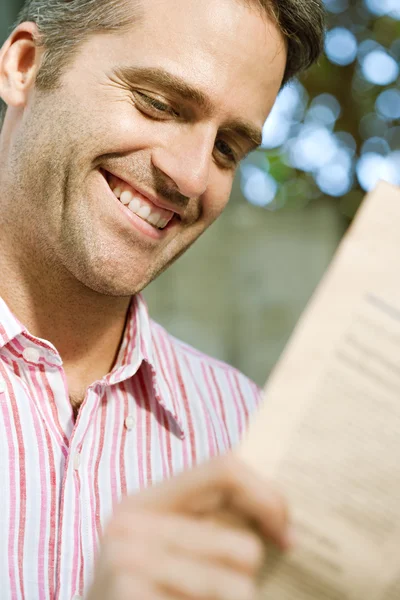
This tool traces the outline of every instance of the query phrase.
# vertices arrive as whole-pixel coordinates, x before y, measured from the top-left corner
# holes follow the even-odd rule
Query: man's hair
[[[35,22],[39,31],[38,45],[44,49],[44,55],[36,80],[36,87],[41,90],[51,90],[56,88],[61,76],[70,63],[81,45],[93,34],[117,32],[131,26],[145,0],[26,0],[14,27],[25,21]],[[324,27],[324,17],[323,0],[245,0],[248,5],[255,5],[275,21],[285,38],[287,45],[287,61],[282,86],[296,75],[305,70],[316,61],[323,47]],[[6,106],[0,99],[0,130],[4,119]]]

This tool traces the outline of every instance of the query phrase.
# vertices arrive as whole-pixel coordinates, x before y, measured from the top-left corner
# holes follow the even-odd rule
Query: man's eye
[[[215,147],[219,153],[223,155],[224,159],[226,159],[230,162],[234,164],[235,164],[239,161],[238,160],[235,153],[232,149],[228,143],[221,139],[217,139],[215,145]]]
[[[162,102],[155,98],[138,91],[135,92],[139,98],[141,106],[144,105],[146,110],[149,109],[151,113],[156,115],[158,114],[161,116],[166,115],[173,116],[177,116],[176,110],[175,112],[172,107],[167,104]]]

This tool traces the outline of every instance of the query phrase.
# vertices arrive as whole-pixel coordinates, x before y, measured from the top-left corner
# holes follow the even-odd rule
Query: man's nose
[[[215,131],[210,129],[200,130],[200,128],[196,131],[187,131],[170,139],[168,145],[164,145],[154,149],[152,155],[153,165],[173,182],[180,194],[188,198],[198,198],[206,191],[209,181],[213,158],[213,151],[215,143]]]

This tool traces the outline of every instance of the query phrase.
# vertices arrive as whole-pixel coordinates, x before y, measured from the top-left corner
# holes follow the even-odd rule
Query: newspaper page
[[[270,556],[262,580],[260,600],[400,600],[400,189],[380,181],[375,191],[367,195],[356,218],[341,244],[327,272],[309,304],[265,389],[264,400],[237,452],[249,464],[278,485],[287,497],[297,538],[296,548],[287,554]]]

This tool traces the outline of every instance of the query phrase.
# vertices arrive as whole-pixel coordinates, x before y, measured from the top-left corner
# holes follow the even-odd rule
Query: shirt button
[[[6,392],[6,385],[5,381],[1,380],[0,381],[0,394]]]
[[[131,415],[129,415],[125,420],[125,425],[128,430],[132,430],[135,424],[135,418]]]
[[[29,347],[23,350],[23,357],[26,361],[33,362],[38,362],[40,357],[40,353],[37,349],[32,347]]]
[[[81,464],[81,455],[79,452],[75,454],[73,461],[73,465],[75,470],[78,470]]]

